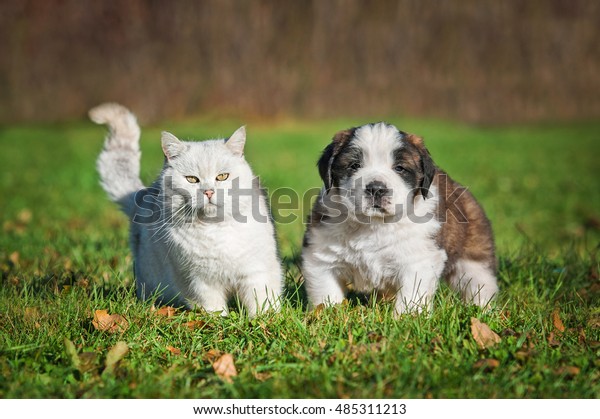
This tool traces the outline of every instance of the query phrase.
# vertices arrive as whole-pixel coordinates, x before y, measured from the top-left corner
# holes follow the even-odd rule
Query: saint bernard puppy
[[[498,292],[494,243],[490,223],[480,206],[468,190],[457,183],[435,165],[421,138],[398,130],[395,126],[381,122],[339,132],[325,149],[318,163],[318,169],[324,185],[310,215],[303,245],[302,268],[308,297],[312,306],[341,303],[349,289],[359,292],[375,292],[379,297],[394,296],[396,314],[430,309],[440,278],[444,278],[470,303],[485,307]]]

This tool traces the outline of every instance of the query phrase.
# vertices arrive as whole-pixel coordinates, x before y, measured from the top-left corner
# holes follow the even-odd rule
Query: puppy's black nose
[[[366,185],[365,189],[366,193],[376,198],[380,198],[391,194],[391,190],[387,188],[386,184],[380,181],[372,181]]]

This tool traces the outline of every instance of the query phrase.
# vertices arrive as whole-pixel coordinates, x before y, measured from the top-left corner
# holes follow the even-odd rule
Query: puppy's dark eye
[[[406,172],[406,170],[403,166],[399,165],[397,165],[393,168],[394,170],[394,171],[400,174]]]
[[[350,164],[348,168],[351,170],[355,171],[361,168],[361,164],[357,162],[353,162],[355,163]]]

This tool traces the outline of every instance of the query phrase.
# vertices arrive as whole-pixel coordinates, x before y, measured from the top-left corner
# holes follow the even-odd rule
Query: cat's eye
[[[199,183],[199,179],[197,177],[193,176],[185,176],[186,180],[190,183]]]
[[[229,178],[229,173],[221,173],[216,176],[216,180],[219,181],[224,181]]]

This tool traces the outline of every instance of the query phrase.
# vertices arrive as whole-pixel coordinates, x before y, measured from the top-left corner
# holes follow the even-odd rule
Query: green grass
[[[0,397],[109,397],[216,397],[278,398],[297,397],[435,397],[509,397],[600,398],[600,286],[597,255],[600,241],[600,123],[492,128],[471,127],[436,121],[391,120],[406,130],[424,135],[436,162],[473,191],[490,215],[497,238],[501,292],[496,309],[486,312],[464,305],[446,286],[440,287],[432,314],[394,319],[390,303],[373,304],[359,301],[308,313],[297,262],[309,198],[301,198],[305,209],[277,214],[279,222],[291,214],[296,221],[277,224],[286,270],[287,293],[282,311],[250,320],[234,311],[227,319],[198,312],[178,312],[172,317],[155,316],[149,304],[135,300],[125,220],[100,188],[94,166],[102,141],[103,129],[87,123],[1,128],[0,133],[0,274]],[[314,162],[335,131],[368,121],[339,120],[248,124],[247,158],[270,191],[288,187],[300,195],[320,184]],[[162,162],[158,138],[161,129],[168,129],[183,138],[205,138],[229,134],[239,125],[234,121],[186,121],[145,128],[142,138],[144,181],[154,179]],[[477,317],[503,337],[494,348],[479,350],[470,333],[470,317]],[[94,329],[93,313],[100,308],[124,316],[130,326],[124,332],[113,334]],[[210,353],[232,353],[239,374],[231,384],[222,381],[212,370]],[[107,352],[119,341],[125,341],[130,349],[113,372],[103,372]],[[72,341],[78,354],[87,353],[85,367],[75,365],[64,340]],[[565,326],[564,333],[556,329],[552,313],[557,311]],[[482,359],[498,360],[497,368],[477,367]],[[203,329],[189,330],[188,321],[204,322]],[[177,348],[182,352],[175,356],[167,347]]]

